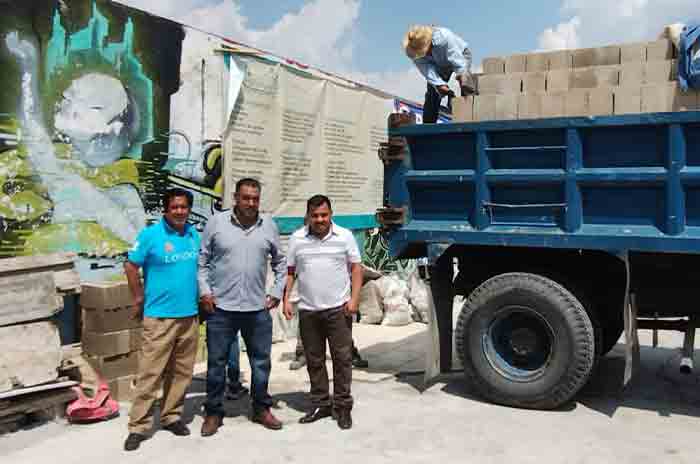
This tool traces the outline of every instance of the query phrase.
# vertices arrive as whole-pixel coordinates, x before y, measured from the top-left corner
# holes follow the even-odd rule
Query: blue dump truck
[[[570,400],[588,381],[599,359],[613,348],[625,330],[630,358],[635,358],[636,328],[685,331],[681,371],[690,372],[698,310],[694,309],[700,278],[700,111],[617,116],[419,125],[408,115],[391,115],[388,141],[378,152],[384,163],[384,206],[376,213],[393,255],[398,258],[429,258],[430,280],[439,344],[439,369],[444,372],[451,370],[453,339],[472,388],[488,400],[502,404],[535,409],[553,409]],[[466,299],[453,331],[453,299],[462,294]]]

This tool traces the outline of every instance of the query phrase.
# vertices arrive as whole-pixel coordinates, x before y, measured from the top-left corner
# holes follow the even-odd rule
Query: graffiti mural
[[[160,193],[173,183],[169,167],[174,166],[169,148],[173,140],[171,128],[171,98],[180,88],[180,63],[185,32],[182,26],[105,1],[79,0],[69,2],[38,0],[14,3],[0,19],[0,130],[0,257],[73,251],[84,257],[109,261],[126,252],[140,230],[158,214]],[[205,187],[203,175],[199,182],[180,175],[180,183],[190,182],[190,188]]]
[[[222,208],[224,151],[222,140],[233,110],[240,101],[238,87],[252,77],[241,71],[245,60],[260,60],[281,66],[280,58],[251,54],[221,38],[105,0],[22,0],[3,4],[0,27],[0,258],[71,251],[79,255],[78,268],[84,280],[102,280],[122,274],[120,264],[141,228],[160,218],[160,200],[163,190],[177,185],[195,194],[191,221],[201,230],[212,213]],[[367,257],[379,269],[389,272],[400,272],[411,263],[392,263],[379,236],[357,229]],[[331,79],[318,71],[313,76],[303,69],[296,72],[307,79]],[[384,121],[386,108],[377,106],[376,111]],[[353,98],[347,85],[348,102],[363,100]],[[305,102],[305,93],[290,96]],[[376,195],[374,191],[360,195]]]

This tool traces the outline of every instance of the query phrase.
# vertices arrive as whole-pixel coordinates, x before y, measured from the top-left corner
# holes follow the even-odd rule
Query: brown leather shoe
[[[217,433],[219,427],[223,426],[223,418],[219,416],[206,416],[203,424],[201,430],[201,436],[206,437],[211,436]]]
[[[269,409],[264,409],[255,414],[252,419],[254,423],[258,423],[269,429],[274,430],[280,430],[282,427],[282,422],[277,419],[270,411]]]

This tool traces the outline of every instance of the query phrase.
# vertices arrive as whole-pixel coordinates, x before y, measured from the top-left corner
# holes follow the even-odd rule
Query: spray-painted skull
[[[57,106],[55,117],[55,128],[61,134],[68,137],[82,161],[93,167],[102,166],[112,163],[124,155],[130,147],[133,136],[138,129],[138,115],[133,102],[121,81],[105,74],[91,73],[74,80],[63,93],[63,98]]]

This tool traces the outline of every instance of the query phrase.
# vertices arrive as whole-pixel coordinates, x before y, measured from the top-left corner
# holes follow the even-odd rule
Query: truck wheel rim
[[[546,320],[535,311],[530,308],[521,306],[507,306],[500,310],[485,333],[482,340],[482,348],[485,356],[492,368],[511,381],[520,382],[530,382],[543,376],[551,360],[554,346],[554,336],[552,328]]]

